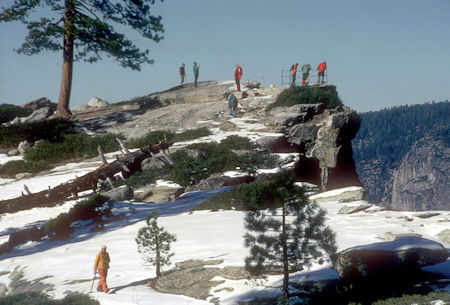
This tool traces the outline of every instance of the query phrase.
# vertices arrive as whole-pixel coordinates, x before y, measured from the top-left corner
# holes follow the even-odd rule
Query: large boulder
[[[135,195],[136,198],[145,202],[161,203],[165,203],[173,201],[183,193],[184,189],[176,186],[164,185],[159,185],[151,184],[153,185],[148,185],[136,190]]]
[[[105,108],[110,107],[110,103],[101,99],[97,97],[93,97],[88,103],[88,106],[98,108]]]
[[[109,197],[111,200],[116,201],[121,201],[130,200],[132,199],[134,194],[133,190],[130,186],[126,185],[124,185],[110,190],[105,193],[104,195]]]
[[[432,265],[446,261],[449,256],[447,249],[441,244],[431,240],[415,236],[402,236],[393,241],[377,243],[353,247],[332,255],[332,262],[340,277],[352,281],[357,281],[358,279],[374,277],[391,274],[396,272],[413,271],[418,269],[423,266]]]

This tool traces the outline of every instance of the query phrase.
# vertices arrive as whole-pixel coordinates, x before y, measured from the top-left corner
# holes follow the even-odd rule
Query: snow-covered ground
[[[64,241],[29,242],[0,257],[0,271],[10,271],[17,266],[24,269],[25,279],[30,280],[51,276],[42,281],[54,285],[56,289],[50,293],[59,299],[68,291],[89,292],[91,283],[93,261],[102,244],[106,244],[112,260],[108,281],[111,288],[115,288],[115,294],[94,293],[93,296],[103,304],[208,304],[208,302],[181,296],[159,293],[147,286],[145,280],[154,277],[155,271],[144,268],[134,240],[139,229],[145,225],[145,217],[155,209],[160,209],[159,223],[168,231],[177,236],[178,241],[172,245],[175,253],[172,263],[193,259],[223,259],[223,266],[243,266],[247,250],[243,245],[243,223],[244,213],[234,210],[214,212],[200,211],[189,213],[188,209],[221,190],[189,193],[173,202],[162,204],[131,202],[114,203],[114,213],[126,213],[127,217],[120,221],[108,224],[103,232],[93,233],[78,230],[70,240]],[[386,232],[399,233],[417,233],[426,238],[440,242],[449,247],[438,238],[437,234],[448,227],[450,212],[441,210],[441,215],[429,218],[421,218],[416,216],[424,213],[383,211],[375,212],[362,212],[348,215],[338,214],[338,210],[345,205],[355,205],[359,202],[347,203],[325,202],[320,204],[327,212],[327,223],[336,232],[338,249],[342,250],[349,247],[382,241]],[[51,208],[35,208],[31,210],[2,215],[0,222],[0,242],[5,242],[11,232],[40,223],[67,211],[75,202],[71,201]],[[245,298],[264,295],[274,296],[280,293],[277,289],[265,290],[245,280],[226,280],[223,284],[211,290],[211,297],[219,297],[221,304],[235,304]],[[20,184],[38,185],[57,184],[73,177],[66,172],[67,168],[63,168],[59,171],[53,171],[47,175],[31,178],[27,181],[21,181]],[[337,278],[337,273],[327,265],[314,267],[299,274],[300,278],[316,279]],[[450,279],[450,261],[427,269],[445,273]],[[8,198],[15,194],[11,185],[19,182],[15,182],[1,186],[1,194]],[[276,285],[280,283],[280,276],[271,276],[267,284]],[[8,274],[0,276],[0,283],[8,285],[9,281]],[[92,169],[83,164],[81,171]],[[76,168],[68,165],[72,173]],[[343,189],[334,191],[336,193],[347,191]],[[232,287],[232,291],[219,288]]]
[[[145,225],[145,219],[155,208],[160,211],[159,224],[178,237],[172,248],[175,253],[170,268],[174,268],[174,263],[192,259],[222,259],[223,263],[219,266],[243,266],[248,251],[243,245],[244,213],[234,210],[213,212],[204,211],[188,212],[190,208],[221,190],[187,193],[174,202],[160,204],[136,202],[119,202],[114,204],[114,212],[127,214],[122,220],[107,224],[102,232],[90,233],[80,227],[68,241],[30,242],[15,248],[9,253],[0,256],[0,271],[11,271],[16,267],[23,268],[24,276],[28,281],[45,278],[41,281],[56,286],[50,294],[59,299],[68,291],[90,292],[94,259],[103,244],[107,245],[111,260],[108,283],[114,294],[95,293],[91,294],[104,305],[125,304],[178,304],[209,304],[209,298],[220,298],[220,304],[232,304],[255,297],[276,296],[280,294],[279,289],[267,289],[245,280],[227,280],[210,291],[211,295],[207,300],[199,300],[183,296],[159,293],[146,285],[146,280],[155,276],[155,269],[145,269],[134,239],[139,229]],[[319,205],[327,211],[327,223],[336,233],[338,251],[354,246],[383,241],[386,233],[400,234],[407,233],[421,234],[425,238],[437,241],[450,249],[450,245],[439,239],[438,233],[449,228],[450,211],[438,211],[440,215],[428,218],[417,217],[424,212],[399,212],[370,210],[347,215],[337,213],[345,205],[357,205],[363,202],[339,203],[335,201],[324,202]],[[40,191],[83,175],[99,166],[97,161],[73,163],[56,168],[45,174],[17,181],[13,179],[0,179],[0,200],[17,197],[25,184],[33,192]],[[75,202],[69,201],[54,207],[38,208],[0,216],[0,243],[6,242],[10,234],[17,230],[42,223],[69,209]],[[296,278],[312,280],[337,278],[337,273],[327,263],[298,273]],[[244,130],[239,135],[247,136],[251,134],[253,140],[266,134],[257,132],[260,126],[249,126],[249,120],[231,119]],[[429,271],[442,273],[450,279],[450,260],[435,266],[427,267]],[[281,284],[281,276],[269,276],[267,285],[276,286]],[[0,284],[8,285],[10,281],[8,273],[0,276]],[[219,134],[208,138],[221,141],[227,134]],[[13,159],[0,154],[0,164]],[[346,189],[333,191],[338,194]],[[113,153],[107,156],[114,160]]]

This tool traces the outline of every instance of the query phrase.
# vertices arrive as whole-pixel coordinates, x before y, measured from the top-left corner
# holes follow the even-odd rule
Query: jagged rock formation
[[[200,127],[217,128],[226,131],[238,130],[237,126],[229,120],[226,97],[233,91],[238,98],[240,107],[238,113],[239,117],[256,120],[261,123],[261,131],[283,133],[286,135],[273,142],[271,150],[275,152],[296,152],[301,155],[295,169],[299,180],[315,184],[326,190],[349,186],[360,185],[353,160],[351,142],[358,130],[360,122],[359,116],[354,110],[344,106],[326,110],[324,104],[314,104],[296,105],[289,107],[277,107],[266,113],[267,106],[273,103],[284,88],[245,89],[237,94],[233,82],[228,81],[222,82],[208,81],[199,83],[197,89],[191,84],[175,87],[163,92],[152,94],[142,98],[139,104],[139,110],[111,113],[86,123],[88,128],[98,132],[122,133],[129,138],[141,137],[152,130],[170,130],[174,131]],[[334,85],[318,85],[325,90],[337,90]]]
[[[321,186],[323,190],[327,190],[360,184],[352,156],[351,140],[355,137],[359,127],[360,121],[359,115],[349,107],[339,107],[331,110],[326,108],[321,104],[309,104],[305,105],[297,105],[290,107],[278,107],[270,112],[269,124],[285,132],[287,141],[295,145],[302,156],[296,168],[296,173],[307,181]]]
[[[390,207],[397,210],[408,210],[412,211],[429,210],[450,210],[450,180],[448,174],[450,170],[450,148],[441,140],[435,139],[431,137],[427,137],[415,143],[411,149],[403,158],[400,164],[393,174],[392,201]]]

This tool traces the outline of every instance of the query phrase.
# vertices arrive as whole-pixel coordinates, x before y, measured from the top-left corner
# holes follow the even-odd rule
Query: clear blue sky
[[[165,29],[164,38],[159,44],[134,35],[138,45],[148,49],[156,64],[143,66],[141,72],[126,70],[108,58],[96,64],[75,62],[70,106],[86,104],[94,95],[110,102],[117,102],[178,86],[179,80],[178,67],[184,62],[187,67],[187,82],[193,81],[192,64],[196,60],[200,65],[200,80],[233,80],[234,65],[238,63],[244,68],[244,80],[263,81],[264,87],[272,83],[279,87],[281,70],[296,62],[301,65],[309,62],[314,69],[319,62],[326,60],[328,65],[328,80],[337,86],[339,94],[345,104],[361,112],[399,105],[420,103],[450,99],[450,0],[307,0],[226,0],[167,0],[154,6],[154,14],[161,15]],[[58,53],[43,53],[33,56],[18,55],[12,50],[21,46],[27,30],[21,23],[0,23],[0,103],[21,104],[45,96],[57,103],[60,84],[62,55]],[[12,0],[1,0],[3,5]]]

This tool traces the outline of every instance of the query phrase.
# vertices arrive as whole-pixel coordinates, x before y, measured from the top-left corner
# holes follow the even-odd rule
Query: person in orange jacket
[[[101,291],[108,292],[109,290],[106,281],[108,270],[109,268],[110,258],[105,245],[103,245],[100,252],[97,254],[94,265],[94,274],[98,273],[100,277],[100,280],[97,287],[97,291]]]
[[[324,75],[325,71],[327,68],[326,61],[323,61],[325,62],[320,63],[317,68],[318,74],[318,83],[320,82],[324,83]],[[320,80],[322,76],[322,81],[320,81]]]
[[[298,64],[297,62],[296,64],[292,65],[291,68],[290,72],[291,76],[291,86],[295,86],[296,75]]]
[[[243,72],[242,71],[242,67],[237,64],[236,63],[236,68],[234,74],[235,81],[237,86],[237,91],[240,91],[240,80],[242,76]]]

